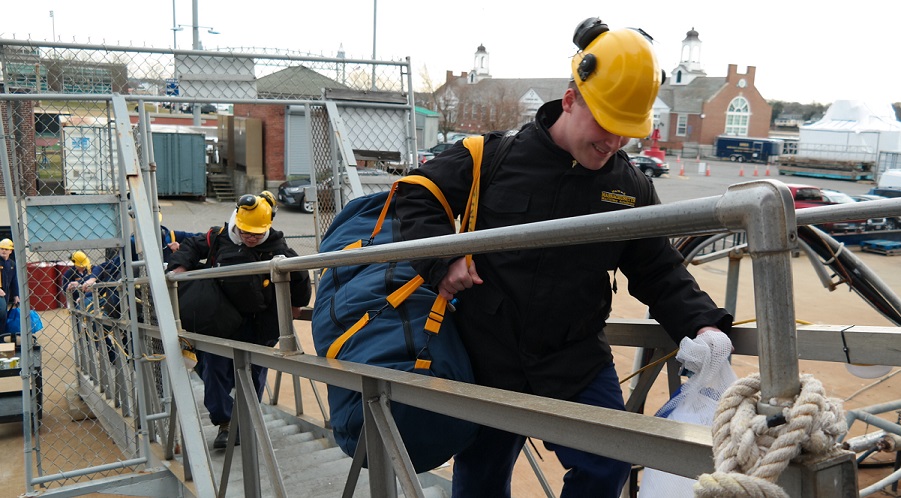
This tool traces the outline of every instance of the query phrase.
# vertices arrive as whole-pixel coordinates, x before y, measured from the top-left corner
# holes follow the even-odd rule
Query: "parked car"
[[[892,198],[901,197],[901,188],[891,187],[884,188],[876,187],[870,190],[867,194],[874,195],[878,195],[883,197]]]
[[[217,112],[217,108],[215,104],[208,103],[206,104],[200,104],[200,109],[202,114],[213,114]],[[193,113],[193,104],[185,104],[182,108],[182,112],[187,113]]]
[[[307,201],[305,197],[305,189],[311,185],[310,180],[299,179],[286,181],[279,185],[277,195],[278,201],[287,207],[299,208],[306,213],[314,213],[314,205],[312,201]]]
[[[852,202],[856,202],[849,196],[841,192],[828,189],[824,189],[814,186],[802,184],[786,184],[792,195],[796,209],[800,209]],[[862,219],[856,220],[822,223],[819,227],[829,233],[838,233],[857,232],[865,230],[867,221]]]
[[[638,168],[648,177],[658,177],[669,172],[669,164],[655,157],[637,155],[639,156],[630,156],[630,160],[633,165]]]
[[[454,143],[444,142],[446,143],[439,143],[427,150],[436,155],[452,147],[453,147]]]
[[[867,230],[894,230],[901,227],[901,217],[888,217],[886,218],[872,218],[867,220]],[[864,202],[874,200],[888,199],[888,197],[879,195],[865,194],[851,196],[856,202]]]

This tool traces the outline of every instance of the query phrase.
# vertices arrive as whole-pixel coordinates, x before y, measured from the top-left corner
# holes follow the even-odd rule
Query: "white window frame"
[[[743,96],[736,96],[730,103],[727,109],[725,126],[724,129],[724,134],[732,136],[746,137],[748,134],[751,112],[749,102]]]
[[[688,116],[685,114],[677,114],[676,132],[676,136],[687,136],[688,120]]]

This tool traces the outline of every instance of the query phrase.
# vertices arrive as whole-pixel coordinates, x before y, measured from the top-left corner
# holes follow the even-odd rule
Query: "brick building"
[[[654,123],[661,133],[660,147],[673,151],[685,149],[693,154],[713,147],[717,135],[768,137],[772,109],[755,87],[756,67],[750,66],[741,74],[736,64],[729,64],[726,77],[709,77],[702,68],[700,59],[701,43],[696,30],[687,31],[678,65],[670,72],[661,88],[654,106]],[[533,120],[538,108],[547,101],[560,98],[570,78],[520,79],[495,79],[490,75],[487,49],[480,45],[475,53],[473,69],[458,76],[448,71],[444,85],[436,91],[432,107],[442,115],[442,129],[472,133],[479,133],[506,128]]]
[[[717,136],[722,135],[757,137],[767,137],[773,110],[755,87],[756,68],[749,65],[744,73],[740,73],[736,64],[729,64],[726,77],[709,77],[703,69],[700,60],[701,43],[697,31],[691,29],[684,40],[679,64],[670,73],[660,90],[654,109],[655,125],[660,131],[660,147],[670,150],[682,150],[686,154],[699,154],[713,147]]]

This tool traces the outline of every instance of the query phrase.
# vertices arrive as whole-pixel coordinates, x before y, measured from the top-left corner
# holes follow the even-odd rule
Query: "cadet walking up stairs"
[[[293,416],[267,403],[261,404],[267,430],[273,444],[280,470],[287,488],[292,496],[315,498],[341,497],[353,461],[335,443],[329,430]],[[242,497],[244,493],[243,473],[240,448],[235,446],[225,497]],[[198,375],[191,373],[192,383],[202,420],[204,441],[210,446],[218,431],[218,427],[211,424],[208,413],[202,404],[203,394],[203,384]],[[425,498],[445,498],[450,496],[450,483],[445,479],[428,473],[419,475]],[[223,470],[227,450],[210,449],[210,459],[217,485]],[[265,466],[264,460],[260,458],[261,497],[275,496]],[[354,497],[370,497],[368,471],[363,469],[354,492]],[[397,492],[402,496],[400,487]]]

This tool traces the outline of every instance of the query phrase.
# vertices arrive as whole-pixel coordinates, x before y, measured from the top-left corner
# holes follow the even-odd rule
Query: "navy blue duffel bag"
[[[317,288],[312,323],[312,332],[317,355],[465,382],[474,382],[471,365],[452,318],[444,316],[446,301],[433,291],[407,262],[336,267],[324,269]],[[476,424],[391,401],[391,411],[416,472],[425,472],[441,465],[471,442],[478,428]],[[393,242],[393,193],[395,186],[391,192],[382,192],[354,199],[340,212],[323,238],[319,251],[328,252]],[[344,452],[352,456],[356,449],[363,424],[361,393],[329,385],[328,396],[334,438]],[[401,179],[422,184],[430,181],[421,175]],[[371,242],[364,242],[377,231]]]

